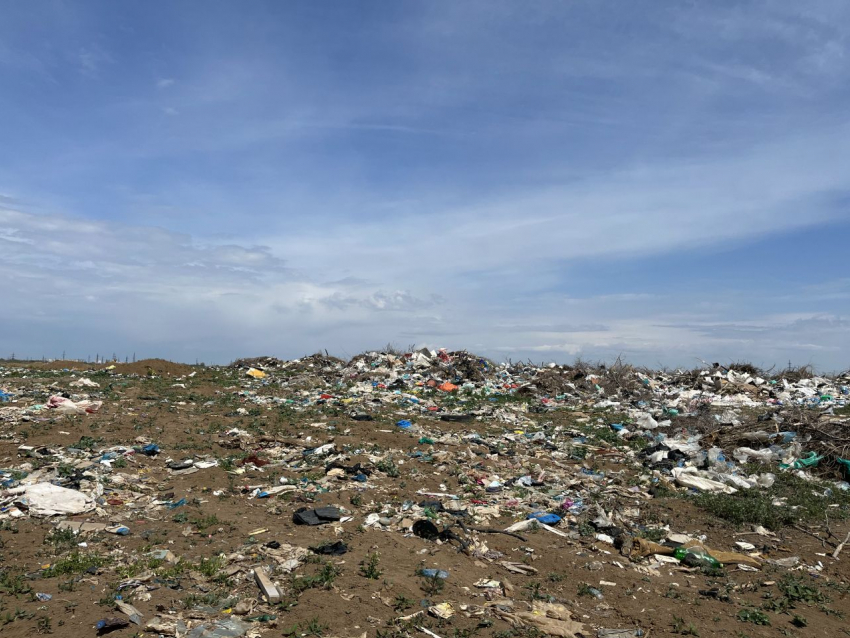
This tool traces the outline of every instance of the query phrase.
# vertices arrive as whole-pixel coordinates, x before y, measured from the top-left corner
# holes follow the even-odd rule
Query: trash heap
[[[242,359],[229,366],[185,366],[159,360],[106,365],[61,362],[0,364],[0,626],[20,632],[217,637],[276,635],[348,636],[552,636],[756,635],[770,627],[815,627],[823,635],[838,635],[850,590],[845,546],[850,540],[850,375],[817,376],[805,368],[766,373],[747,365],[707,365],[695,370],[653,371],[617,362],[613,365],[501,363],[463,351],[366,352],[346,361],[322,353],[290,361],[269,357]]]

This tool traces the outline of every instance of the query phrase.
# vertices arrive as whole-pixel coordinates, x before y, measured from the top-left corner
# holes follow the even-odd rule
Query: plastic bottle
[[[97,621],[95,627],[99,634],[106,633],[129,626],[129,621],[118,617],[111,617],[109,618],[105,618]]]
[[[445,570],[441,570],[435,569],[428,568],[419,570],[421,575],[427,578],[435,578],[446,579],[449,577],[449,573]]]
[[[715,447],[711,447],[708,452],[708,460],[709,464],[713,466],[718,464],[725,463],[726,459],[723,453],[721,448]]]
[[[244,622],[234,616],[223,620],[218,620],[208,623],[196,626],[192,631],[187,634],[188,638],[237,638],[245,635],[252,626],[248,623]]]

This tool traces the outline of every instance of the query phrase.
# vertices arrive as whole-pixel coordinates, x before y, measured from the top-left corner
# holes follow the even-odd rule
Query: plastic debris
[[[95,627],[99,635],[106,634],[129,626],[130,622],[122,618],[116,617],[109,617],[97,621]]]
[[[129,621],[150,634],[225,638],[281,631],[311,621],[305,614],[329,595],[368,608],[370,627],[406,618],[413,633],[431,616],[462,632],[476,622],[496,633],[523,626],[555,636],[642,637],[637,608],[681,611],[661,594],[669,579],[695,587],[708,605],[742,601],[746,588],[721,590],[710,583],[715,569],[725,565],[725,579],[740,586],[757,579],[765,593],[789,570],[828,579],[846,557],[843,523],[850,465],[835,442],[847,427],[850,375],[786,378],[714,366],[688,371],[648,371],[628,367],[494,362],[468,352],[421,350],[407,353],[369,352],[344,361],[320,354],[288,362],[268,357],[222,366],[185,367],[167,379],[165,362],[124,374],[122,368],[70,371],[0,366],[6,402],[0,404],[4,466],[0,468],[0,512],[5,544],[13,549],[36,530],[39,546],[46,539],[56,556],[22,566],[46,591],[61,591],[77,604],[90,604],[88,590],[64,592],[65,572],[108,584],[118,618],[104,618],[103,632]],[[827,510],[833,537],[787,525],[811,504]],[[758,499],[757,519],[724,523],[727,499]],[[674,509],[684,502],[672,495],[689,496],[688,517],[655,518],[653,500]],[[574,599],[577,590],[592,630],[554,601]],[[415,583],[394,594],[361,576]],[[326,635],[349,635],[351,628],[330,614]],[[26,605],[56,606],[57,597],[39,591]],[[279,612],[278,600],[295,601],[308,589],[311,602]],[[602,628],[614,607],[624,629]],[[180,590],[186,606],[171,604]],[[633,595],[641,605],[620,605]]]
[[[245,635],[251,629],[251,624],[234,617],[229,618],[217,620],[199,625],[188,632],[187,638],[239,638]]]
[[[293,522],[298,525],[306,525],[315,526],[329,523],[339,521],[341,517],[339,509],[332,507],[324,507],[315,509],[301,508],[293,512]]]
[[[44,516],[80,514],[93,510],[95,506],[94,499],[79,491],[44,482],[13,488],[4,492],[4,496],[12,496],[14,501],[31,515]]]

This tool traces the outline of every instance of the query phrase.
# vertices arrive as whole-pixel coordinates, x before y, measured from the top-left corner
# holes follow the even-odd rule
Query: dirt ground
[[[590,413],[568,410],[526,414],[535,425],[520,430],[544,432],[556,449],[526,437],[502,438],[519,428],[496,420],[440,421],[438,413],[412,416],[407,408],[364,400],[348,402],[342,389],[323,400],[308,392],[253,380],[241,369],[198,368],[157,360],[114,367],[40,363],[0,379],[0,386],[29,393],[0,407],[36,405],[57,392],[103,400],[97,413],[63,416],[44,410],[26,420],[0,420],[0,470],[33,472],[103,485],[97,509],[68,520],[116,523],[129,527],[128,536],[99,532],[73,536],[56,532],[57,518],[19,517],[0,520],[0,635],[94,636],[99,619],[127,617],[114,608],[116,595],[142,612],[141,624],[115,629],[113,636],[142,635],[146,622],[157,616],[194,625],[231,616],[238,601],[257,601],[247,615],[257,635],[424,637],[423,628],[443,638],[539,636],[529,624],[512,624],[510,614],[530,609],[536,601],[563,604],[591,637],[601,628],[641,629],[643,636],[761,637],[850,635],[850,547],[837,560],[830,557],[850,528],[837,511],[832,523],[782,527],[766,537],[712,515],[683,494],[666,490],[649,497],[651,474],[635,455],[600,443],[581,459],[564,452]],[[515,536],[451,528],[472,546],[464,551],[457,540],[433,541],[412,534],[406,524],[426,517],[442,527],[458,520],[497,531],[525,518],[532,502],[548,512],[564,494],[630,516],[636,523],[621,536],[661,529],[702,538],[707,547],[736,552],[735,541],[752,542],[760,560],[800,557],[797,569],[763,563],[758,570],[744,571],[734,564],[715,570],[669,563],[653,569],[650,558],[628,558],[590,526],[596,510],[564,515],[559,536],[537,527]],[[349,550],[341,556],[310,553],[288,574],[264,546],[273,541],[302,549],[342,540]],[[318,526],[295,525],[295,509],[337,506],[350,520]],[[281,603],[262,602],[250,569],[270,565],[284,595]],[[482,507],[483,514],[457,515],[414,506],[425,500],[450,505],[452,498],[421,493],[458,494],[459,511]],[[371,472],[366,483],[353,480],[354,472],[328,476],[328,457],[349,468],[359,462]],[[504,485],[499,491],[486,491],[493,477],[543,476],[538,485]],[[167,464],[185,459],[218,461],[218,465],[183,474]],[[254,488],[279,486],[282,478],[295,488],[267,498],[254,498]],[[98,389],[68,387],[84,367]],[[110,468],[100,462],[104,449],[127,446]],[[332,456],[317,458],[303,452],[332,442]],[[443,620],[428,609],[449,602],[455,614]],[[154,457],[128,449],[155,442],[162,451]],[[156,550],[169,550],[179,562],[175,565],[150,557]],[[420,576],[423,567],[448,571],[446,580]],[[398,419],[413,420],[415,433],[396,426]],[[374,420],[353,420],[353,410],[367,411]],[[481,580],[498,580],[496,588],[475,586]],[[389,523],[366,523],[373,512]],[[282,401],[263,403],[255,397],[280,397]],[[504,561],[530,573],[509,572]],[[498,451],[485,443],[499,441]]]

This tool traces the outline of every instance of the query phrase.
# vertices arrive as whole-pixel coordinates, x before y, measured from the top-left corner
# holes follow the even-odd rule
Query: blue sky
[[[850,239],[850,51],[846,34],[850,5],[844,1],[699,3],[435,1],[424,2],[73,2],[6,3],[0,32],[0,354],[88,357],[102,352],[221,362],[253,354],[299,355],[320,349],[347,356],[388,342],[469,349],[498,358],[568,361],[576,357],[672,366],[748,359],[760,364],[810,363],[825,371],[850,367],[850,277],[846,248]]]

